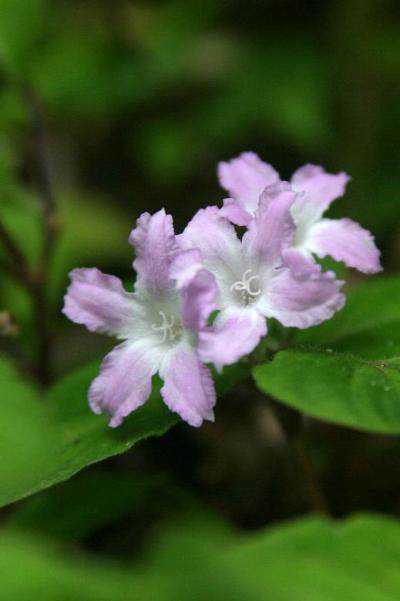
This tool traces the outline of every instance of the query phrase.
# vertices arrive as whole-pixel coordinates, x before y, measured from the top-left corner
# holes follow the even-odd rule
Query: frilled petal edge
[[[309,233],[307,246],[309,250],[321,258],[328,255],[334,258],[335,260],[344,262],[347,266],[368,274],[376,273],[381,271],[380,258],[380,253],[375,244],[373,236],[366,230],[357,223],[349,219],[331,220],[333,219],[323,219],[312,227]]]
[[[70,275],[71,282],[64,299],[64,306],[62,312],[73,322],[84,325],[92,332],[105,333],[122,338],[126,336],[134,319],[136,306],[134,295],[125,291],[120,280],[115,276],[104,274],[95,268],[80,268],[72,271]]]
[[[107,413],[111,416],[110,427],[118,427],[126,416],[143,404],[150,397],[152,382],[152,376],[156,373],[158,366],[151,354],[150,350],[138,344],[125,342],[114,348],[104,359],[101,366],[99,375],[93,380],[89,390],[89,404],[94,413]]]
[[[343,307],[346,298],[339,291],[344,282],[336,280],[334,272],[322,272],[320,266],[316,264],[309,257],[304,257],[300,251],[290,250],[285,253],[285,266],[277,272],[271,281],[258,306],[266,316],[275,318],[286,327],[307,328],[318,324],[332,317],[334,313]]]
[[[213,409],[216,402],[216,394],[212,377],[210,370],[202,364],[194,349],[185,344],[180,344],[167,360],[160,373],[164,381],[161,394],[167,406],[191,426],[197,427],[201,426],[204,420],[214,421]]]

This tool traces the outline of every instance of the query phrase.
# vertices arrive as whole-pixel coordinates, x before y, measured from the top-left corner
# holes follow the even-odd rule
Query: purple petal
[[[218,166],[218,176],[221,186],[228,191],[232,198],[237,201],[242,208],[249,213],[253,214],[257,208],[259,197],[265,187],[275,183],[279,181],[279,175],[272,166],[264,162],[253,152],[244,152],[238,157],[228,162],[221,162]]]
[[[284,249],[291,245],[294,239],[295,231],[295,225],[291,213],[291,208],[296,199],[296,193],[293,192],[289,184],[285,182],[280,182],[265,189],[260,198],[260,204],[255,216],[243,238],[243,243],[244,247],[250,255],[261,258],[265,264],[273,266],[280,263],[281,256]]]
[[[243,226],[247,227],[250,223],[252,219],[253,215],[245,210],[239,205],[237,201],[231,198],[226,198],[224,202],[223,206],[220,211],[220,214],[227,219],[232,223],[239,226]]]
[[[241,243],[238,238],[232,224],[226,219],[221,216],[218,207],[212,206],[197,212],[178,239],[181,246],[186,249],[195,248],[200,250],[203,263],[205,267],[211,270],[218,279],[220,272],[233,271],[242,272],[241,251]]]
[[[151,352],[136,344],[125,342],[117,347],[106,356],[102,363],[99,376],[92,383],[89,390],[89,403],[92,410],[96,413],[108,412],[112,417],[109,425],[116,428],[127,415],[143,404],[151,394],[152,377],[156,372],[158,367],[152,359]]]
[[[153,296],[162,296],[171,293],[173,289],[173,283],[170,278],[170,265],[179,250],[175,238],[172,217],[162,209],[153,215],[143,213],[137,221],[137,227],[130,233],[129,242],[135,247],[136,257],[133,266],[137,273],[137,284],[142,287]]]
[[[164,380],[164,385],[161,390],[161,394],[167,406],[191,426],[199,427],[204,420],[214,421],[213,409],[216,402],[216,394],[211,374],[208,368],[201,363],[195,351],[188,346],[183,344],[178,347],[169,360],[161,375]]]
[[[313,225],[309,233],[307,248],[316,254],[320,257],[331,256],[337,261],[342,261],[348,266],[365,273],[374,273],[378,272],[382,269],[380,263],[380,253],[375,244],[374,239],[370,232],[364,229],[357,223],[349,219],[332,220],[330,219],[324,219]]]
[[[347,184],[350,179],[348,175],[343,172],[336,174],[332,174],[326,173],[322,167],[309,164],[297,170],[293,175],[291,180],[291,184],[294,190],[302,193],[293,207],[293,213],[296,223],[311,223],[319,219],[328,208],[332,202],[343,195]]]
[[[83,268],[73,270],[70,275],[71,282],[64,299],[63,313],[71,320],[76,323],[85,325],[90,331],[110,334],[122,337],[126,335],[134,317],[135,304],[134,295],[125,291],[120,280],[113,276],[104,274],[95,268]]]
[[[286,267],[282,268],[271,280],[265,293],[258,306],[266,316],[275,318],[286,327],[308,328],[332,317],[334,313],[343,307],[346,298],[339,292],[343,282],[336,280],[333,272],[322,272],[320,266],[312,262],[310,258],[303,256],[300,251],[292,250],[284,254]]]
[[[267,332],[266,319],[256,311],[238,311],[227,314],[221,313],[218,317],[213,327],[201,333],[199,339],[199,344],[198,348],[201,359],[207,363],[214,363],[218,370],[225,365],[235,364],[240,358],[250,353],[257,346],[261,339]]]
[[[170,272],[171,278],[175,281],[177,289],[179,290],[186,286],[191,282],[198,272],[204,269],[200,250],[196,248],[191,248],[191,249],[180,251],[176,256],[171,265]]]
[[[207,270],[201,269],[186,287],[182,289],[182,322],[184,326],[194,332],[198,332],[205,328],[208,319],[211,313],[217,308],[218,290],[214,276]]]

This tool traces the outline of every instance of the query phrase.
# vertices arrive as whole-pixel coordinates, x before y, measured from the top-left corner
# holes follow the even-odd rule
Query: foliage
[[[167,530],[145,563],[115,564],[84,555],[78,558],[55,544],[42,538],[11,531],[4,533],[0,556],[0,570],[4,594],[12,601],[40,594],[45,599],[85,600],[98,599],[158,599],[167,601],[177,599],[252,600],[268,598],[285,601],[333,601],[339,597],[366,601],[387,601],[398,598],[400,587],[397,568],[400,559],[399,542],[399,524],[394,520],[360,513],[343,523],[335,523],[316,518],[307,518],[247,537],[234,535],[216,521],[201,515],[179,523],[173,531]],[[29,577],[21,579],[20,570]]]

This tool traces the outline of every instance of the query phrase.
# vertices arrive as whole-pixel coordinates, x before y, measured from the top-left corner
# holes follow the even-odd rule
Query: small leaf
[[[286,404],[312,416],[362,430],[392,434],[400,433],[400,358],[384,361],[370,361],[343,353],[337,353],[328,351],[316,351],[299,350],[285,351],[278,354],[271,363],[254,368],[253,373],[257,386],[265,393]]]

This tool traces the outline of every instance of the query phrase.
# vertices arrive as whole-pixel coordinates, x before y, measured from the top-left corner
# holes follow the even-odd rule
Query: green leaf
[[[74,478],[53,487],[18,504],[7,522],[7,528],[33,531],[37,531],[50,537],[70,542],[77,542],[85,539],[100,529],[126,516],[143,511],[154,496],[159,500],[161,492],[165,500],[165,489],[168,483],[166,477],[142,475],[134,473],[124,474],[97,469],[98,470],[81,473]]]
[[[42,474],[48,470],[50,465],[50,459],[48,453],[55,441],[50,425],[50,417],[39,404],[35,391],[21,380],[12,365],[4,360],[0,360],[1,419],[0,452],[0,499],[4,500],[20,489],[30,489],[35,486],[41,481]]]
[[[177,417],[169,411],[161,401],[156,387],[147,403],[128,418],[120,428],[109,429],[107,416],[96,416],[91,413],[86,400],[88,386],[98,370],[98,363],[83,368],[63,379],[50,390],[46,399],[41,399],[29,387],[18,382],[18,374],[2,359],[0,363],[2,371],[2,390],[6,390],[2,405],[1,469],[0,506],[13,502],[68,478],[86,466],[127,450],[137,442],[147,437],[162,434],[177,422]]]
[[[271,363],[254,368],[253,373],[257,386],[265,393],[288,405],[315,417],[367,431],[391,434],[400,433],[400,359],[372,361],[342,353],[331,352],[327,351],[290,350],[279,353]]]
[[[299,332],[296,336],[296,341],[303,343],[308,343],[331,348],[338,351],[347,351],[366,358],[381,359],[400,356],[400,276],[373,279],[349,291],[345,307],[332,319],[317,327]]]
[[[20,377],[6,360],[0,358],[0,380],[4,394],[2,401],[2,436],[0,440],[0,506],[8,504],[63,481],[87,466],[128,450],[136,443],[148,437],[161,435],[180,420],[177,415],[170,412],[161,400],[159,393],[159,382],[155,381],[150,399],[144,405],[129,416],[119,428],[113,429],[108,426],[109,416],[96,416],[90,411],[87,401],[87,390],[92,379],[98,374],[99,362],[85,366],[61,380],[48,392],[45,399],[41,399],[37,393],[27,385],[20,382]],[[224,391],[237,380],[246,376],[247,370],[231,368],[217,384],[218,389]]]
[[[355,601],[394,601],[399,598],[400,590],[399,564],[400,560],[400,526],[398,521],[380,516],[358,515],[344,522],[331,522],[316,518],[305,519],[279,527],[258,536],[232,553],[235,561],[232,567],[242,570],[254,595],[251,599],[271,598],[275,601],[336,601],[340,599]]]
[[[226,532],[216,520],[180,521],[173,529],[169,528],[145,562],[139,564],[102,560],[89,555],[76,556],[76,550],[62,548],[44,540],[4,530],[0,542],[0,569],[3,597],[9,601],[18,601],[28,599],[75,601],[123,601],[135,599],[169,601],[186,601],[211,599],[215,601],[258,601],[263,600],[288,601],[397,601],[400,596],[400,526],[398,521],[387,517],[360,514],[340,523],[312,517],[285,524],[245,537]]]

